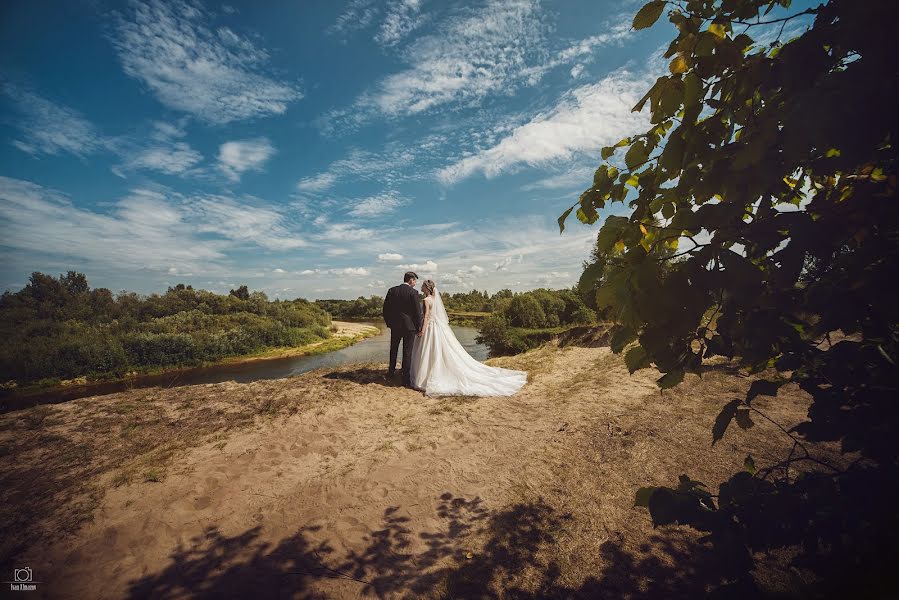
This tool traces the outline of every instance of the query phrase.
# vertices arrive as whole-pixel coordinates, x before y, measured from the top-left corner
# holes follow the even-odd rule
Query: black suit
[[[421,328],[423,320],[419,292],[409,285],[404,283],[389,289],[384,301],[382,313],[386,324],[391,330],[390,356],[389,373],[394,374],[400,340],[403,344],[402,371],[403,382],[406,386],[411,385],[411,362],[412,348],[416,334]]]

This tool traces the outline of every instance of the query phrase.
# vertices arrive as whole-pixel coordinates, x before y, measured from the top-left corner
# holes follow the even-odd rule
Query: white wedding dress
[[[439,292],[435,290],[435,294],[424,299],[429,304],[423,336],[416,336],[413,346],[411,368],[412,386],[430,396],[457,395],[476,396],[512,396],[527,382],[527,372],[488,366],[478,361],[468,354],[451,329]]]

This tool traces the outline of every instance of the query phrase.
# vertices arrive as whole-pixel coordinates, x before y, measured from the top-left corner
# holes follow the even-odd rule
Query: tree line
[[[57,277],[34,271],[25,287],[17,292],[5,292],[0,299],[0,330],[5,342],[0,348],[0,382],[14,382],[18,385],[87,376],[93,378],[120,377],[129,372],[176,366],[194,366],[232,356],[248,354],[272,347],[298,346],[330,337],[331,315],[305,299],[270,301],[262,291],[251,292],[243,285],[226,295],[178,284],[162,294],[141,295],[124,291],[116,295],[106,288],[91,289],[84,274],[70,271]]]

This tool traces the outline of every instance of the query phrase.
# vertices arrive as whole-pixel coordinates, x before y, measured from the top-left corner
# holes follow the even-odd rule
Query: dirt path
[[[168,467],[160,477],[124,478],[114,465],[92,477],[103,482],[91,517],[73,535],[24,548],[14,563],[32,567],[40,597],[93,598],[209,596],[326,598],[387,597],[467,597],[490,586],[507,594],[517,588],[535,596],[594,597],[598,592],[624,598],[668,589],[668,597],[702,592],[715,573],[695,574],[708,560],[693,531],[682,528],[654,531],[644,510],[633,507],[633,492],[642,485],[671,484],[684,472],[713,486],[741,467],[745,455],[776,456],[787,447],[770,426],[728,432],[723,441],[710,448],[710,426],[722,404],[747,388],[749,381],[720,373],[689,380],[675,391],[660,394],[653,382],[655,372],[647,369],[631,376],[608,348],[557,348],[549,346],[519,356],[494,360],[490,363],[529,370],[531,382],[513,398],[428,398],[385,381],[380,366],[358,366],[309,373],[291,379],[243,384],[229,383],[91,398],[48,409],[42,429],[69,440],[95,415],[116,413],[115,406],[152,402],[163,431],[203,426],[186,420],[201,407],[218,415],[253,414],[225,433],[197,434],[199,442],[167,453]],[[759,398],[758,405],[785,424],[797,423],[808,407],[801,392],[784,388],[777,399]],[[7,447],[25,415],[3,415],[1,442]],[[100,449],[122,444],[119,426],[109,426]],[[17,456],[20,471],[35,453]]]

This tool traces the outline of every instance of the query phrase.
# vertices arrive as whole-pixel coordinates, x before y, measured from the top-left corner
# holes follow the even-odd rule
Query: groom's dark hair
[[[404,283],[408,283],[410,280],[415,279],[417,280],[418,278],[417,274],[411,271],[409,271],[404,274]]]

